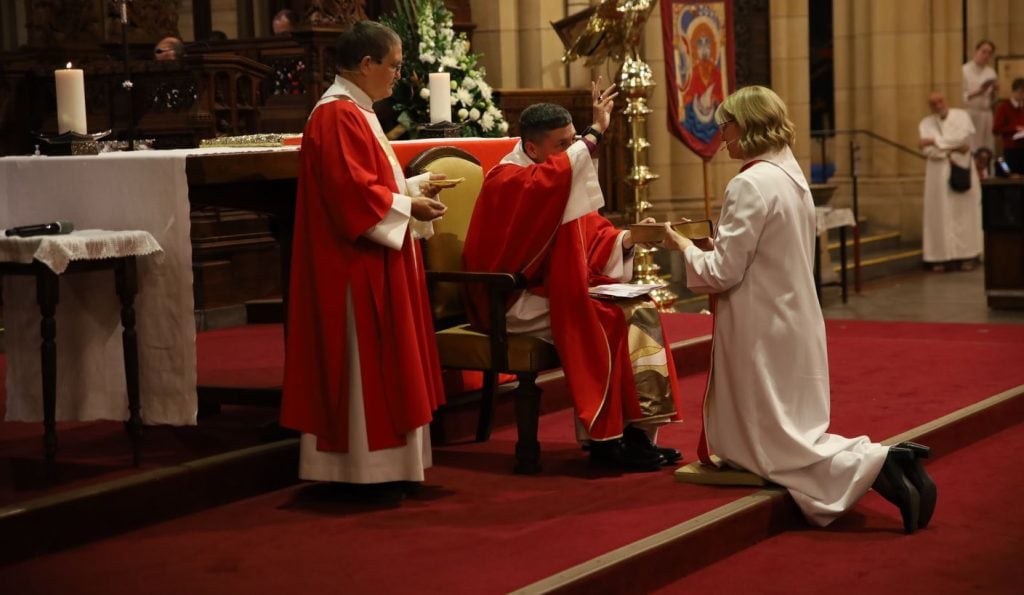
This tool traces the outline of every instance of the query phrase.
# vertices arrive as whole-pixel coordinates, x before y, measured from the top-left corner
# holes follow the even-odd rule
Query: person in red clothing
[[[1024,174],[1024,78],[1017,78],[1012,82],[1010,99],[999,104],[995,113],[993,128],[993,133],[1001,135],[1004,158],[1012,173]]]
[[[678,450],[656,446],[657,426],[679,418],[676,382],[671,353],[666,348],[660,317],[654,303],[647,299],[607,300],[590,297],[591,288],[598,285],[631,280],[633,243],[630,232],[616,229],[596,211],[604,205],[593,156],[610,121],[615,86],[602,90],[593,85],[593,123],[578,139],[568,110],[551,103],[534,104],[523,111],[519,121],[521,143],[488,173],[473,212],[463,252],[466,270],[523,274],[530,285],[510,302],[507,317],[509,332],[530,334],[552,342],[559,354],[576,410],[577,438],[590,449],[591,461],[619,469],[652,471],[681,459]],[[471,321],[477,326],[487,328],[487,296],[477,293],[472,296]]]
[[[429,433],[423,430],[444,397],[418,239],[432,234],[431,222],[447,209],[432,196],[440,190],[423,182],[444,175],[426,174],[407,181],[372,109],[373,102],[389,96],[402,68],[402,44],[392,29],[364,20],[339,35],[336,54],[337,76],[313,110],[303,132],[295,213],[281,425],[302,431],[299,476],[305,479],[362,484],[388,484],[389,491],[414,487],[407,482],[420,482],[431,463]]]

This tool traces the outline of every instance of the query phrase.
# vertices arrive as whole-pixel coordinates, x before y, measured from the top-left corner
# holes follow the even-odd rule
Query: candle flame
[[[69,60],[66,65],[66,69],[70,69],[72,68],[72,64]]]

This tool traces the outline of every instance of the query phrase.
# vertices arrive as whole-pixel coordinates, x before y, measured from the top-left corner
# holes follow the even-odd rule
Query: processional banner
[[[661,0],[664,51],[666,64],[668,104],[668,123],[670,132],[705,160],[710,160],[719,148],[721,136],[714,118],[716,109],[735,86],[732,0],[705,1],[685,0]]]

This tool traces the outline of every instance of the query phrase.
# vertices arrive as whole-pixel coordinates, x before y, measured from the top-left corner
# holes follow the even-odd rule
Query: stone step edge
[[[784,489],[771,486],[694,518],[596,557],[512,592],[518,594],[648,592],[765,539],[789,529],[807,527],[795,504]],[[913,440],[932,446],[932,459],[967,446],[985,436],[1024,421],[1024,385],[1020,385],[884,440],[884,445]],[[720,535],[730,535],[730,540],[721,540]],[[665,569],[673,570],[670,577]]]

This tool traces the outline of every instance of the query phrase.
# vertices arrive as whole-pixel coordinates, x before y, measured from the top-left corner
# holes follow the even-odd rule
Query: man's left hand
[[[421,182],[419,188],[421,195],[430,198],[436,197],[442,189],[440,186],[431,185],[427,182]],[[447,178],[447,175],[442,173],[431,173],[429,179],[430,180],[443,180]]]

